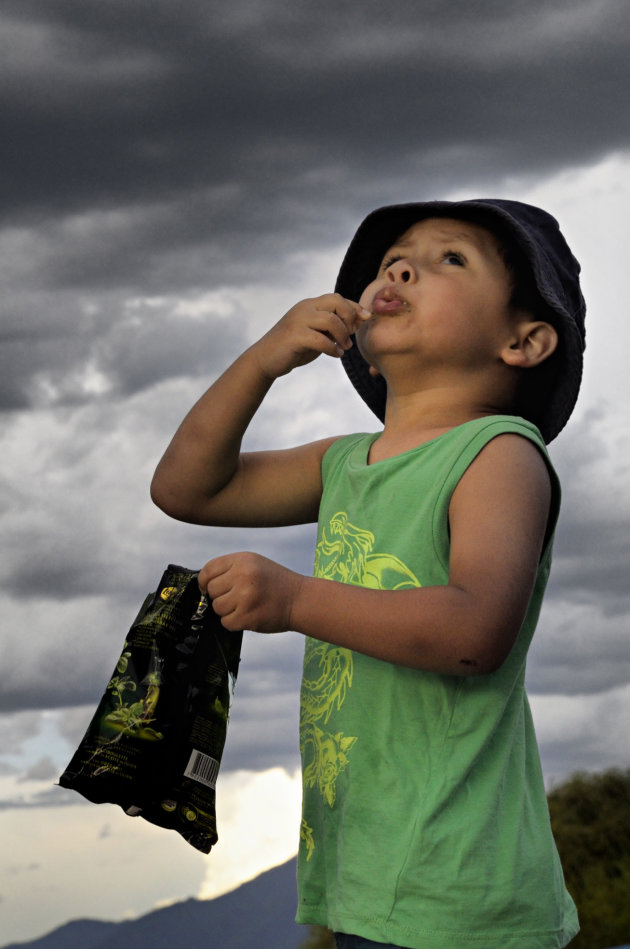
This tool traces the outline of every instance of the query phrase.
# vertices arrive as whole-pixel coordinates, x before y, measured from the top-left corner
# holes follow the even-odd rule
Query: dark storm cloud
[[[629,105],[619,93],[630,82],[630,59],[627,55],[630,9],[619,0],[450,4],[404,0],[393,11],[371,0],[358,4],[325,2],[315,7],[274,2],[201,3],[46,0],[8,0],[0,13],[4,48],[0,68],[0,134],[3,144],[0,202],[0,274],[4,286],[0,407],[10,410],[52,401],[72,403],[94,397],[77,383],[87,365],[103,370],[113,391],[127,391],[127,380],[112,371],[107,357],[125,331],[124,296],[170,294],[258,280],[293,251],[345,243],[361,214],[376,204],[404,198],[433,196],[471,179],[493,191],[504,174],[534,174],[585,161],[628,144]],[[157,313],[145,314],[143,332],[153,340],[133,383],[140,388],[152,377],[151,352],[164,328]]]
[[[627,40],[630,11],[619,1],[450,4],[400,2],[395,12],[375,1],[352,5],[327,2],[314,7],[281,4],[153,3],[38,2],[22,0],[4,4],[3,17],[7,47],[1,125],[5,167],[0,193],[6,220],[79,208],[155,202],[224,188],[224,201],[216,201],[213,224],[223,232],[240,231],[246,208],[255,222],[269,210],[303,212],[316,221],[315,194],[330,208],[340,185],[350,188],[345,201],[361,205],[368,179],[388,175],[452,184],[472,167],[490,177],[504,170],[543,170],[560,163],[582,161],[627,143],[627,104],[618,93],[630,79]]]

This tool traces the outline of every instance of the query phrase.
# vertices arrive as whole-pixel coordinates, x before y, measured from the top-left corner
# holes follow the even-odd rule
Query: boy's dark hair
[[[364,288],[374,279],[384,254],[397,238],[419,220],[439,216],[471,221],[486,228],[497,236],[513,279],[514,288],[512,304],[552,324],[558,333],[558,347],[552,356],[539,366],[523,373],[523,380],[517,399],[517,411],[536,424],[547,442],[555,438],[570,417],[579,391],[585,342],[585,305],[579,282],[580,266],[567,245],[555,219],[545,211],[521,202],[498,199],[479,199],[459,202],[438,201],[389,206],[375,210],[362,222],[349,247],[341,267],[335,289],[348,299],[358,300]],[[354,345],[343,357],[344,368],[358,392],[379,418],[385,419],[386,385],[382,378],[369,375],[369,366]]]

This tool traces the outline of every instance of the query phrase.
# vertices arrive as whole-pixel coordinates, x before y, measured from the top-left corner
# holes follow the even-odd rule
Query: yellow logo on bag
[[[171,598],[177,591],[177,587],[164,587],[160,593],[160,597],[165,601]]]

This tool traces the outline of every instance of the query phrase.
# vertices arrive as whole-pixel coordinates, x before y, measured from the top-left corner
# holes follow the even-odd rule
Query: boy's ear
[[[554,352],[558,344],[558,333],[552,325],[543,321],[523,321],[517,325],[516,332],[511,341],[501,352],[501,358],[506,365],[524,368],[532,368],[542,363]]]

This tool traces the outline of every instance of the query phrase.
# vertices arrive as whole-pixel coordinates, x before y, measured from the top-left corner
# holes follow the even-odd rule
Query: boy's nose
[[[399,282],[406,283],[412,281],[415,277],[415,272],[408,260],[400,259],[393,262],[387,269],[387,277],[392,282]]]

